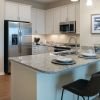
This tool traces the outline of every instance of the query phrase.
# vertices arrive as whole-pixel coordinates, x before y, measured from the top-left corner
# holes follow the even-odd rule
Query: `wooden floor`
[[[0,100],[11,100],[10,97],[10,76],[6,75],[2,76],[0,76]]]

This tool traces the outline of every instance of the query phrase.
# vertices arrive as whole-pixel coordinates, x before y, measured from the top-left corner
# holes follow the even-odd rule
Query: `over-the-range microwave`
[[[60,25],[60,32],[63,33],[75,33],[76,31],[76,21],[70,21],[66,22],[61,22]]]

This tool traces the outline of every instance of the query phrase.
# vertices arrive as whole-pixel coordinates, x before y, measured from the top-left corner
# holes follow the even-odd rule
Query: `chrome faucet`
[[[74,40],[75,44],[75,52],[77,55],[77,37],[76,36],[72,36],[69,38],[69,42],[67,43],[71,43],[72,40]]]

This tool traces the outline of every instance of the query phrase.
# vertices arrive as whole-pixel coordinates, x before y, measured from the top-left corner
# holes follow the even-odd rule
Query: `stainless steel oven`
[[[61,22],[60,25],[60,32],[63,33],[75,33],[76,31],[76,21],[70,21],[66,22]]]

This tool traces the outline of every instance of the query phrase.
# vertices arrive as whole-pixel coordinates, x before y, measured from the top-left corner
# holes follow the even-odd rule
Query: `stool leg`
[[[78,94],[77,100],[79,100],[79,96]]]
[[[84,96],[82,96],[83,100],[85,100]]]
[[[89,100],[89,96],[88,95],[88,100]]]
[[[63,100],[63,98],[64,88],[62,91],[61,100]]]

